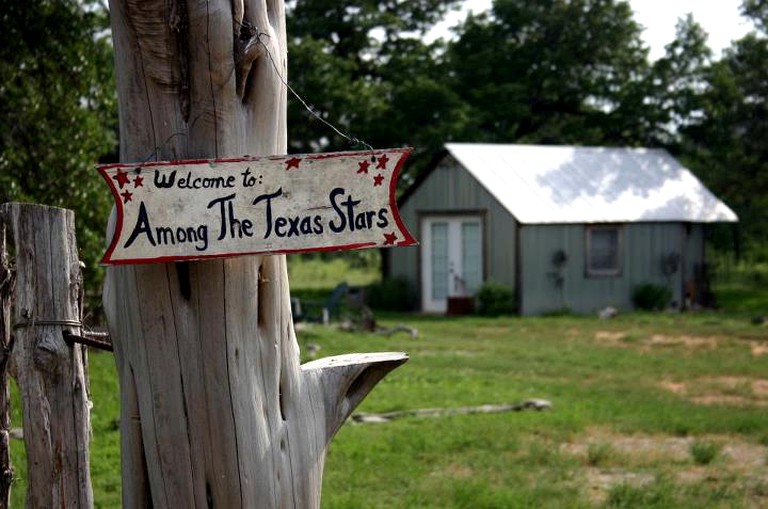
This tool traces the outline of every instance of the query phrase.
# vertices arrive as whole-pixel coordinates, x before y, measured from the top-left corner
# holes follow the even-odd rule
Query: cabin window
[[[621,228],[618,226],[593,226],[586,229],[586,271],[588,276],[618,276],[621,272],[620,260],[621,242]]]

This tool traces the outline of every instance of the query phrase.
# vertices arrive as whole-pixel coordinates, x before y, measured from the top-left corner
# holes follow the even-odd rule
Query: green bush
[[[699,465],[708,465],[717,458],[721,450],[721,446],[715,442],[704,440],[695,440],[690,446],[690,453],[695,463]]]
[[[515,310],[515,302],[513,289],[504,285],[490,281],[488,281],[479,288],[476,295],[477,305],[477,314],[484,316],[498,316],[504,314],[512,314]]]
[[[375,310],[390,311],[408,311],[413,309],[415,305],[414,296],[410,286],[406,280],[399,278],[388,278],[368,286],[367,297],[368,306]]]
[[[632,294],[632,301],[635,308],[647,311],[657,311],[665,309],[669,306],[672,300],[672,293],[670,289],[665,286],[647,283],[635,287]]]

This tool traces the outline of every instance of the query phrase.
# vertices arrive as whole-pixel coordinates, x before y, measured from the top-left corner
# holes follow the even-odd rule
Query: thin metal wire
[[[78,320],[40,320],[34,319],[26,321],[22,322],[18,322],[13,325],[14,330],[27,327],[44,326],[61,326],[82,327],[83,324]]]
[[[136,164],[140,165],[148,162],[152,158],[157,156],[158,152],[166,146],[174,137],[179,136],[186,136],[189,134],[185,131],[176,131],[170,135],[159,145],[154,147],[152,151],[143,159]],[[203,113],[199,113],[193,120],[189,125],[187,129],[191,129],[195,124],[201,117]]]
[[[280,81],[303,106],[309,113],[332,130],[337,134],[345,139],[352,145],[363,145],[371,151],[372,160],[375,160],[375,150],[369,143],[341,130],[332,123],[322,117],[321,113],[317,111],[314,107],[306,102],[303,98],[289,83],[283,75],[268,46],[261,39],[262,36],[271,37],[267,33],[259,31],[257,27],[246,21],[244,21],[239,24],[256,38],[258,44],[263,46],[270,61]],[[144,164],[154,157],[176,136],[186,136],[188,132],[182,131],[177,131],[168,136],[162,143],[155,147],[147,156],[137,163],[139,165]],[[189,128],[193,127],[200,118],[203,113],[199,113],[190,124]]]
[[[323,118],[319,112],[312,106],[307,103],[294,89],[283,75],[268,47],[261,39],[261,36],[268,36],[270,35],[259,31],[254,26],[257,42],[263,46],[270,61],[279,79],[286,87],[304,107],[308,112],[339,135],[349,141],[353,145],[362,145],[368,148],[371,152],[373,158],[375,159],[375,153],[374,149],[369,143],[343,131],[327,120]]]

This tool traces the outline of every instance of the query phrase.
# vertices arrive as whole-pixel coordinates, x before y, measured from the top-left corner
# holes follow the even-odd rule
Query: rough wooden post
[[[21,394],[24,434],[28,466],[27,508],[88,507],[93,506],[89,461],[90,417],[82,348],[65,344],[63,330],[80,335],[79,293],[81,286],[81,276],[75,236],[73,211],[37,205],[12,203],[2,205],[2,214],[11,226],[15,245],[17,277],[13,318],[15,339],[11,357],[12,371],[17,380]]]
[[[318,508],[325,453],[330,440],[352,410],[384,375],[408,359],[402,353],[364,354],[328,359],[301,366],[292,322],[285,256],[255,256],[212,261],[109,267],[103,297],[120,378],[123,502],[125,508],[209,507]],[[174,0],[110,0],[110,13],[115,51],[120,115],[120,157],[123,162],[281,154],[286,153],[286,40],[283,1],[211,0],[203,3]]]
[[[10,394],[8,370],[11,350],[11,310],[12,298],[15,280],[15,272],[11,266],[10,258],[7,248],[7,226],[0,212],[0,509],[7,509],[10,503],[11,485],[13,477],[10,454]]]

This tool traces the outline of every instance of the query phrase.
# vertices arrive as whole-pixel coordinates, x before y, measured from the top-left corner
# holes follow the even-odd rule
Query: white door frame
[[[479,227],[479,234],[480,254],[479,259],[481,280],[484,268],[483,237],[484,228],[483,215],[475,213],[457,215],[426,215],[422,217],[420,227],[422,244],[420,266],[422,288],[421,295],[422,310],[426,312],[444,313],[447,309],[447,296],[464,296],[466,292],[463,275],[462,225],[466,223],[476,223]],[[447,245],[445,246],[448,266],[446,275],[444,297],[440,298],[434,298],[433,291],[433,249],[435,245],[432,236],[432,226],[443,222],[446,226]]]

